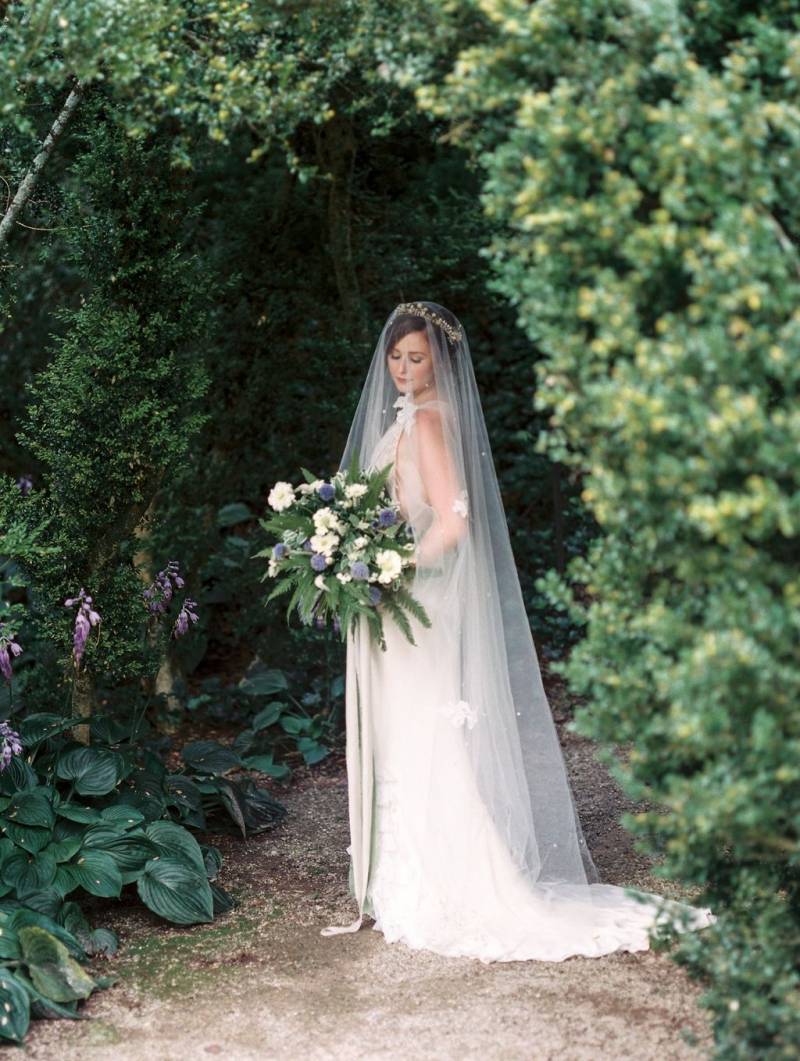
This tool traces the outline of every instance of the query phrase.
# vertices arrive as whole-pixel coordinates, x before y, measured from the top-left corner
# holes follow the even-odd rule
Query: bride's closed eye
[[[419,364],[425,359],[422,357],[412,357],[411,359],[412,363]],[[400,360],[402,355],[390,354],[390,359],[395,360]]]

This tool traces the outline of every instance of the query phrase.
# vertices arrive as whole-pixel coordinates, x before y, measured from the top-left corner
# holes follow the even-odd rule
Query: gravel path
[[[285,823],[273,833],[249,839],[209,837],[225,854],[221,881],[240,904],[213,925],[181,929],[164,924],[135,902],[110,904],[92,915],[120,933],[120,954],[102,967],[120,978],[117,985],[90,998],[82,1010],[88,1021],[38,1021],[22,1050],[31,1058],[64,1061],[181,1061],[218,1055],[233,1061],[252,1059],[480,1059],[567,1061],[706,1059],[710,1054],[709,1024],[697,1001],[700,989],[664,955],[648,952],[551,963],[527,962],[484,964],[475,960],[446,958],[385,943],[382,935],[368,927],[353,936],[320,937],[321,925],[349,921],[355,915],[347,890],[347,790],[341,754],[297,776],[291,788],[280,796],[290,812]],[[603,880],[692,899],[669,883],[649,875],[647,863],[615,821],[628,805],[589,744],[562,729],[562,737],[586,835]]]

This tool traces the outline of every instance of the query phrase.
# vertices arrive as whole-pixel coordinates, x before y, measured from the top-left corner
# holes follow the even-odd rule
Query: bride
[[[650,926],[668,920],[679,930],[701,928],[715,920],[710,911],[601,883],[585,843],[545,692],[522,597],[465,332],[453,314],[434,302],[398,304],[382,328],[339,467],[345,469],[356,454],[360,468],[379,469],[391,463],[390,493],[414,532],[416,568],[411,589],[433,620],[429,628],[410,618],[416,644],[411,644],[388,615],[384,620],[386,651],[374,643],[364,620],[347,635],[346,711],[350,854],[349,886],[360,916],[350,925],[322,928],[323,935],[356,931],[368,915],[387,940],[448,955],[472,956],[485,962],[531,959],[560,961],[574,955],[594,956],[648,948]]]

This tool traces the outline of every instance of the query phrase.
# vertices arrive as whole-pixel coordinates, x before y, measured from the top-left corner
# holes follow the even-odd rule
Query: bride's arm
[[[456,546],[468,532],[468,522],[462,506],[457,503],[461,500],[461,486],[445,437],[441,415],[437,410],[419,410],[416,415],[416,443],[418,447],[418,463],[420,475],[431,506],[434,510],[435,520],[418,543],[415,555],[418,566],[428,566],[440,563],[445,553]]]

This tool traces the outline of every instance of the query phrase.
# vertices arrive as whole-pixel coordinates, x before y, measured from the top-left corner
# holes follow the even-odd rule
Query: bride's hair
[[[389,325],[386,340],[386,350],[391,351],[398,341],[408,335],[418,331],[425,331],[426,325],[426,318],[410,311],[397,313]],[[456,317],[447,309],[439,304],[431,303],[436,309],[435,314],[449,326],[449,330],[427,317],[427,322],[436,328],[442,343],[442,348],[447,350],[452,363],[455,363],[455,358],[458,347],[458,341],[453,337],[460,335],[461,327]]]

